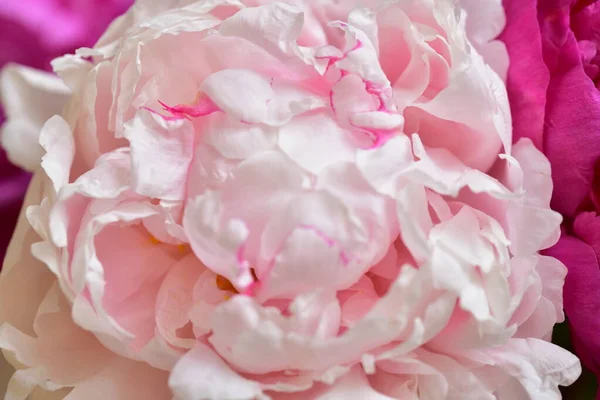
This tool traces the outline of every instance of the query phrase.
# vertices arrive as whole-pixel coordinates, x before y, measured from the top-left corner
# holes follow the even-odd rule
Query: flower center
[[[239,293],[232,283],[228,279],[221,275],[217,275],[216,278],[216,285],[220,290],[225,291],[231,292],[235,294]]]
[[[217,275],[215,279],[215,283],[218,289],[227,292],[231,293],[231,295],[240,294],[240,293],[232,283],[229,279],[221,275]],[[251,268],[250,271],[252,275],[253,279],[255,283],[259,281],[253,268]],[[226,299],[230,298],[230,295],[226,295]]]

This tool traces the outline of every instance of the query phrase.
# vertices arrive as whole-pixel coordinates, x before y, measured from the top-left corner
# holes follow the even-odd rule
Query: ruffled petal
[[[568,269],[564,290],[564,308],[572,330],[572,337],[583,363],[598,374],[600,361],[596,355],[600,353],[600,342],[596,333],[600,327],[600,320],[595,312],[600,306],[600,276],[599,272],[600,264],[597,254],[592,247],[580,239],[570,236],[564,236],[555,246],[547,250],[548,254],[555,257],[564,262]]]

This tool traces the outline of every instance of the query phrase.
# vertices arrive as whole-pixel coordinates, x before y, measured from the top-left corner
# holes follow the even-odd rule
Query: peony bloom
[[[52,64],[65,87],[46,77],[14,91],[13,98],[51,99],[51,93],[68,98],[61,112],[45,122],[38,139],[44,150],[0,279],[0,345],[17,369],[8,388],[10,399],[50,395],[72,399],[351,399],[560,399],[558,385],[570,385],[580,373],[580,362],[568,352],[548,342],[554,323],[562,320],[562,287],[566,270],[558,260],[538,253],[558,240],[561,216],[549,208],[552,185],[548,160],[526,139],[512,144],[511,117],[504,81],[507,60],[502,44],[493,40],[504,27],[504,12],[498,1],[434,1],[366,2],[370,8],[354,7],[354,2],[172,1],[141,1],[111,26],[94,49],[85,48]],[[34,155],[16,144],[11,155],[36,162]],[[14,121],[27,124],[32,113],[25,106]],[[14,80],[32,71],[16,69]]]
[[[130,0],[112,0],[108,1],[90,0],[11,0],[0,2],[0,68],[10,62],[17,63],[40,69],[48,69],[53,58],[72,51],[78,47],[92,45],[99,37],[112,19],[126,10]],[[30,176],[28,173],[16,167],[9,162],[4,151],[0,149],[0,224],[0,260],[4,260],[4,255],[16,222]],[[4,112],[0,108],[0,125],[5,121]],[[39,128],[32,133],[35,138],[39,135]],[[39,146],[34,143],[34,148]],[[10,116],[11,110],[7,110]]]
[[[554,0],[550,1],[505,0],[509,25],[501,38],[506,42],[512,62],[508,77],[508,88],[512,106],[515,137],[531,137],[539,148],[543,150],[551,163],[555,190],[552,201],[553,207],[565,217],[563,238],[547,253],[563,261],[569,269],[564,289],[565,309],[571,327],[573,343],[584,364],[600,376],[600,277],[600,34],[600,3],[593,1]]]

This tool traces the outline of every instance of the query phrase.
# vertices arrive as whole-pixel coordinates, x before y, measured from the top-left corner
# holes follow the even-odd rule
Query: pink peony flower
[[[171,1],[141,1],[109,28],[96,47],[53,62],[69,94],[62,112],[46,121],[38,139],[44,151],[0,279],[0,345],[17,368],[8,389],[11,400],[51,392],[74,399],[342,399],[560,399],[558,385],[570,385],[580,373],[580,362],[568,352],[548,342],[554,323],[562,320],[562,286],[566,270],[558,260],[538,253],[557,241],[561,216],[549,208],[552,186],[549,163],[528,139],[512,144],[511,121],[505,84],[506,54],[494,39],[504,26],[500,2],[445,1],[371,2],[371,8],[355,8],[351,2]],[[13,91],[14,102],[32,95],[58,106],[66,90],[47,76]],[[14,123],[28,124],[35,115],[23,100]],[[10,155],[35,161],[32,152],[15,144]],[[60,97],[34,94],[53,87]],[[15,69],[13,78],[24,78],[32,71]]]
[[[0,68],[9,63],[17,63],[40,69],[49,69],[51,59],[72,51],[81,46],[92,46],[113,18],[124,12],[131,0],[69,0],[8,0],[0,2]],[[0,149],[0,224],[0,260],[4,259],[5,251],[16,222],[30,176],[27,172],[12,165],[8,160],[4,151]],[[0,107],[0,125],[5,121],[4,112]],[[39,129],[32,134],[37,138]],[[40,146],[35,143],[32,149]]]
[[[531,137],[546,154],[551,164],[556,189],[552,200],[554,208],[562,213],[565,218],[563,238],[547,253],[563,261],[569,269],[565,285],[565,309],[572,331],[572,338],[576,349],[584,364],[600,376],[600,313],[600,269],[599,265],[600,247],[600,35],[597,28],[600,24],[600,3],[593,1],[554,0],[550,1],[538,1],[504,0],[508,16],[508,27],[502,37],[508,47],[512,62],[508,77],[508,89],[511,100],[516,137]]]

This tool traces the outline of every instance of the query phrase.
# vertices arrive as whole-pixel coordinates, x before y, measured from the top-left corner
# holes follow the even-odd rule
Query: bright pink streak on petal
[[[395,136],[398,135],[398,131],[392,130],[376,130],[371,132],[375,137],[375,139],[371,148],[373,149],[378,148],[382,146],[389,140]]]
[[[151,113],[159,116],[165,120],[166,121],[174,121],[183,119],[188,118],[184,116],[179,115],[167,116],[163,115],[156,111],[148,107],[142,107],[139,109],[145,110],[151,112]]]
[[[183,105],[169,106],[164,103],[160,101],[159,102],[163,107],[167,111],[176,116],[187,117],[191,117],[195,118],[205,116],[221,110],[208,96],[202,95],[201,94],[193,105]]]
[[[337,243],[337,241],[328,236],[323,232],[317,228],[311,225],[301,225],[297,228],[307,230],[312,232],[320,238],[330,247],[334,247]],[[349,258],[345,251],[340,248],[340,259],[345,266],[349,263]]]

